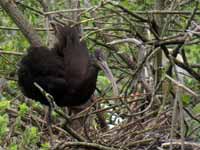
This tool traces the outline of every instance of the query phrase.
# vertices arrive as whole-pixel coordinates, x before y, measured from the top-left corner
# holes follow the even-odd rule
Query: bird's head
[[[113,91],[114,96],[118,96],[119,93],[118,90],[116,82],[111,70],[108,65],[106,61],[106,57],[104,53],[99,49],[97,49],[94,54],[93,56],[94,64],[104,72],[107,77],[110,81],[112,85]]]

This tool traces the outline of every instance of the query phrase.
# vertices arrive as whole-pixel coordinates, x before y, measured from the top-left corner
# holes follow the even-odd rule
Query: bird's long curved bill
[[[106,61],[102,60],[101,61],[97,61],[99,62],[97,63],[99,67],[103,70],[105,74],[108,78],[110,81],[112,85],[113,91],[114,96],[118,96],[119,94],[118,89],[115,78],[114,77],[111,70],[108,65]]]

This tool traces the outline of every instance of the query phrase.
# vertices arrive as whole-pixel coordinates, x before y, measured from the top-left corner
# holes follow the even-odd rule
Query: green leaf
[[[2,140],[5,135],[9,130],[8,126],[9,120],[9,118],[7,114],[3,114],[5,115],[0,116],[0,140],[1,138]]]
[[[6,100],[2,100],[1,102],[0,100],[0,112],[3,112],[5,109],[10,108],[10,101]]]
[[[104,76],[98,76],[98,83],[101,88],[104,88],[110,84],[110,83],[109,79]]]
[[[12,144],[9,146],[9,150],[18,150],[18,145],[16,144]]]
[[[50,144],[48,143],[45,143],[41,144],[41,149],[39,150],[49,150],[50,148]]]
[[[193,108],[193,112],[196,114],[200,113],[200,103],[199,103]]]
[[[182,100],[184,106],[188,106],[190,103],[190,96],[188,95],[183,95]]]
[[[19,108],[19,115],[22,116],[23,116],[28,113],[29,109],[29,107],[24,103],[20,105]]]
[[[26,145],[33,145],[37,144],[40,140],[40,138],[38,128],[34,127],[29,127],[31,128],[26,128],[23,135],[23,144]]]

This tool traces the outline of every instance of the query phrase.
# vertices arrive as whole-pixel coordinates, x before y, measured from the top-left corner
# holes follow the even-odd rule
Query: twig
[[[4,54],[9,55],[22,56],[23,56],[24,53],[12,51],[8,51],[2,50],[0,47],[0,55]]]
[[[200,95],[197,94],[193,91],[184,85],[180,83],[171,77],[167,75],[164,76],[171,81],[177,86],[183,89],[187,92],[193,96],[195,96],[197,99]]]
[[[42,44],[41,40],[39,36],[34,30],[27,20],[25,18],[20,10],[19,10],[14,2],[15,1],[5,0],[0,0],[0,4],[2,7],[8,14],[13,20],[16,24],[21,30],[24,35],[32,45],[37,46],[42,46]]]
[[[185,141],[185,143],[184,144],[185,146],[189,146],[192,147],[190,149],[195,148],[195,147],[197,148],[200,149],[200,144],[199,143],[195,143],[195,142],[188,142],[188,141]],[[172,145],[177,145],[177,146],[181,146],[182,143],[181,143],[181,141],[177,140],[177,141],[172,141]],[[162,147],[165,148],[169,147],[170,144],[170,142],[167,142],[162,144]],[[188,149],[189,149],[189,148]]]
[[[66,142],[60,147],[56,147],[55,150],[56,148],[63,149],[67,147],[75,147],[73,146],[78,147],[76,146],[80,147],[89,148],[93,148],[99,150],[123,150],[119,148],[120,149],[116,148],[118,149],[110,147],[109,147],[94,143],[80,142]]]

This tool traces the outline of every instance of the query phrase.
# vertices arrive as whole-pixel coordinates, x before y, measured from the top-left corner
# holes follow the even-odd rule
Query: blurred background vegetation
[[[200,142],[200,62],[200,41],[199,37],[200,29],[200,14],[198,1],[183,0],[114,0],[110,1],[88,0],[79,0],[79,11],[69,11],[77,8],[73,5],[78,1],[62,0],[58,1],[54,0],[17,0],[14,2],[42,39],[44,45],[51,46],[54,40],[52,31],[50,31],[48,12],[58,20],[65,22],[71,22],[75,24],[81,24],[82,32],[82,38],[86,41],[91,54],[98,48],[104,51],[107,57],[107,61],[116,79],[119,90],[119,96],[113,96],[111,86],[109,81],[101,71],[98,77],[97,90],[95,94],[100,104],[100,108],[86,113],[93,116],[98,110],[104,112],[104,116],[109,128],[105,133],[100,129],[98,121],[94,117],[90,126],[91,130],[88,134],[93,143],[97,143],[118,149],[144,149],[149,147],[149,149],[168,148],[162,145],[172,139],[195,142]],[[50,144],[48,138],[48,133],[44,119],[45,114],[44,107],[40,104],[29,100],[22,95],[17,84],[17,78],[16,73],[19,61],[30,45],[19,29],[3,8],[0,7],[0,121],[0,149],[18,150],[27,149],[38,149],[45,150],[50,149]],[[57,113],[53,113],[53,123],[60,129],[54,129],[55,140],[58,145],[64,141],[75,141],[66,133],[62,133],[63,123],[63,119]],[[166,58],[162,45],[172,54],[178,46],[178,56]],[[74,12],[77,12],[81,19],[72,21],[71,17]],[[171,74],[167,72],[171,63],[173,67]],[[194,71],[197,75],[197,77],[187,71]],[[123,41],[123,39],[131,39],[131,42]],[[146,48],[143,52],[141,48],[142,44]],[[176,60],[180,61],[182,65],[177,65]],[[132,42],[135,39],[142,43]],[[44,8],[43,2],[45,2],[47,9]],[[140,140],[140,143],[133,143]],[[85,133],[81,134],[87,137]],[[180,67],[186,65],[187,67]]]

